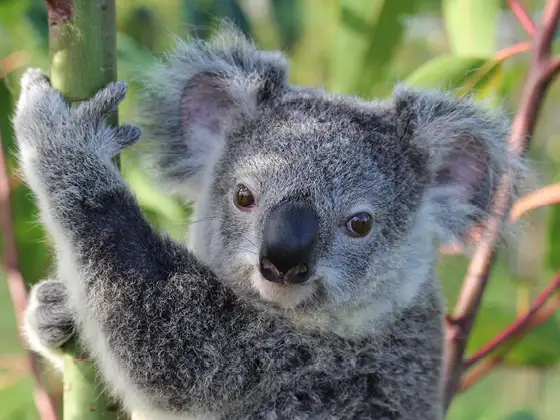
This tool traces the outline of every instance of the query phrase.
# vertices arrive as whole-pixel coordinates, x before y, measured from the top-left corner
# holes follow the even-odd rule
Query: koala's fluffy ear
[[[240,123],[251,117],[260,104],[282,94],[287,85],[288,64],[280,53],[258,51],[255,46],[229,24],[222,24],[215,41],[192,40],[178,42],[178,46],[152,68],[144,79],[144,87],[140,105],[140,116],[145,136],[144,145],[148,147],[147,153],[156,173],[173,192],[187,193],[189,197],[198,189],[207,169],[211,167],[223,148],[227,135]]]
[[[505,115],[484,108],[470,99],[458,99],[450,93],[416,90],[404,85],[398,85],[394,92],[394,102],[399,136],[409,142],[424,155],[429,182],[426,194],[434,229],[438,232],[442,241],[455,240],[464,240],[468,231],[476,225],[483,225],[488,218],[500,178],[505,171],[511,170],[514,177],[514,187],[505,194],[517,195],[525,173],[522,159],[511,151],[508,140],[510,129],[510,121]]]

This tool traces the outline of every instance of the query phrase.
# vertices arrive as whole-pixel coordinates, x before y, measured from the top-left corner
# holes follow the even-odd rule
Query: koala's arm
[[[246,323],[250,311],[220,284],[213,274],[182,247],[155,232],[143,216],[134,198],[110,158],[139,138],[139,130],[131,126],[107,127],[103,122],[124,97],[126,86],[122,83],[111,84],[93,99],[73,108],[67,107],[61,95],[51,87],[48,78],[37,70],[28,70],[22,81],[22,91],[14,121],[20,160],[25,178],[37,197],[42,216],[54,240],[59,256],[59,276],[67,285],[70,305],[75,314],[80,336],[95,359],[109,385],[130,404],[146,404],[166,410],[211,411],[247,388],[250,374],[239,360],[231,360],[227,355],[233,329],[250,330],[258,336],[260,329]]]

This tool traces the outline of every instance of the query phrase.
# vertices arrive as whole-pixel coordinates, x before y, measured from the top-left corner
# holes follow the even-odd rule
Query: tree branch
[[[478,365],[472,367],[472,370],[461,379],[459,386],[459,391],[462,392],[473,386],[482,378],[486,375],[495,367],[503,363],[504,358],[507,354],[515,345],[521,341],[525,334],[540,325],[554,316],[560,307],[560,297],[557,297],[553,303],[545,307],[541,307],[531,318],[526,328],[511,337],[503,344],[499,347],[498,354],[483,359]]]
[[[486,231],[476,249],[468,269],[453,315],[448,317],[444,366],[445,408],[449,407],[455,393],[464,368],[462,361],[470,331],[474,322],[488,279],[490,270],[495,258],[495,248],[503,222],[511,205],[511,198],[508,193],[513,187],[513,173],[507,172],[500,180],[488,223],[486,227]],[[529,145],[548,86],[555,73],[550,74],[550,50],[560,14],[560,0],[549,0],[545,7],[541,24],[535,35],[531,64],[519,107],[513,123],[509,141],[512,152],[523,156]],[[520,6],[517,1],[510,1],[510,5],[522,23],[527,24],[527,19],[523,20]]]
[[[495,59],[498,61],[503,61],[516,55],[522,52],[528,51],[532,48],[532,43],[528,41],[524,42],[520,42],[505,48],[499,51],[495,55]]]
[[[519,0],[508,0],[509,7],[512,11],[529,36],[534,37],[537,31],[536,25],[523,5],[520,4]]]
[[[557,74],[560,70],[560,55],[556,55],[550,59],[547,71],[546,70],[546,75],[547,77],[552,79],[556,73]]]
[[[485,360],[480,364],[475,367],[469,374],[464,376],[461,380],[458,386],[458,391],[463,392],[475,385],[478,381],[489,373],[493,369],[497,366],[501,364],[503,360],[501,356],[496,356]]]
[[[531,321],[536,314],[542,309],[548,300],[560,287],[560,270],[549,284],[534,301],[529,310],[518,318],[501,333],[484,346],[470,358],[465,361],[464,364],[465,369],[467,369],[491,353],[498,347],[513,336],[524,335],[527,331],[527,327],[531,326]]]
[[[560,204],[560,183],[549,185],[523,197],[516,202],[512,207],[509,217],[510,222],[514,222],[528,212],[544,206],[555,204]]]
[[[2,230],[4,243],[4,265],[7,276],[8,285],[15,312],[17,324],[20,331],[20,337],[24,337],[21,330],[23,323],[23,316],[27,303],[27,293],[24,280],[19,267],[19,259],[14,231],[11,204],[11,190],[9,174],[6,161],[4,154],[4,148],[2,138],[0,133],[0,211],[1,215],[0,226]],[[36,384],[35,397],[37,408],[42,420],[57,420],[55,403],[44,387],[36,356],[31,352],[27,350],[27,346],[22,339],[22,343],[27,352],[27,361],[28,367],[35,379]]]

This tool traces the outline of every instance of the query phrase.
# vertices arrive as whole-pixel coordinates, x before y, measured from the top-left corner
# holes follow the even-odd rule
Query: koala
[[[151,227],[111,158],[141,138],[141,129],[131,125],[109,126],[104,122],[126,96],[126,82],[111,82],[90,100],[70,106],[39,69],[29,69],[21,79],[22,90],[13,119],[23,177],[32,190],[57,253],[57,280],[44,280],[32,288],[25,328],[30,347],[57,363],[56,350],[74,334],[91,355],[109,392],[141,418],[174,420],[199,419],[442,419],[443,302],[435,273],[439,243],[459,237],[489,216],[499,177],[508,171],[516,177],[523,162],[508,150],[509,121],[502,113],[492,112],[468,98],[458,99],[453,94],[396,85],[392,99],[372,101],[288,83],[288,62],[280,52],[262,51],[231,27],[211,42],[193,39],[182,42],[145,75],[138,120],[143,134],[139,144],[150,170],[168,191],[194,203],[194,220],[186,245]]]

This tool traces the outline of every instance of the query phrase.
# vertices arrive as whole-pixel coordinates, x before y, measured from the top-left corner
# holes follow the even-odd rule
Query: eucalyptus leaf
[[[452,55],[441,55],[426,62],[406,78],[406,82],[418,87],[429,88],[455,89],[460,87],[481,68],[486,64],[487,60],[483,58],[473,57],[459,57]]]
[[[497,46],[499,18],[502,0],[443,0],[442,5],[444,20],[451,48],[454,54],[467,57],[475,56],[486,57],[490,57],[495,53]]]

